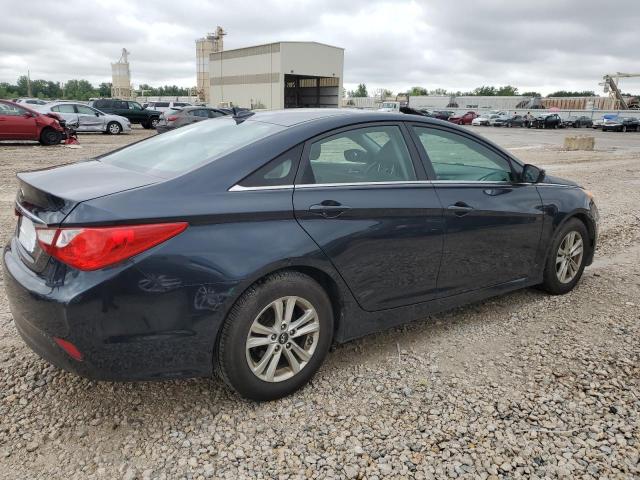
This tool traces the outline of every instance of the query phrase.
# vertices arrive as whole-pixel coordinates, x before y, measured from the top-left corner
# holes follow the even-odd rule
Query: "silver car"
[[[116,115],[108,114],[87,105],[81,103],[67,102],[52,102],[45,105],[39,106],[38,110],[43,113],[53,112],[59,114],[63,119],[69,123],[78,122],[77,132],[102,132],[116,135],[131,130],[131,123],[127,118]]]

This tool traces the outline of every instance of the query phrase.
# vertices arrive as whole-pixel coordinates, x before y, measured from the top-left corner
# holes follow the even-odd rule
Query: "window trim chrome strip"
[[[283,190],[293,189],[295,187],[292,185],[283,185],[267,186],[245,187],[237,184],[228,189],[228,191],[232,192],[255,191]]]

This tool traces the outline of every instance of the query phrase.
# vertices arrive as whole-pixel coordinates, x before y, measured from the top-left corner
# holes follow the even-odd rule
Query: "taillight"
[[[174,115],[171,115],[167,117],[167,121],[174,121],[178,119],[178,117]]]
[[[80,270],[96,270],[114,264],[138,254],[171,238],[185,230],[188,225],[185,221],[180,223],[152,224],[108,227],[44,228],[36,230],[38,241],[44,251],[62,262]]]
[[[57,337],[53,337],[54,341],[72,358],[77,361],[83,361],[83,355],[75,345],[69,341]]]

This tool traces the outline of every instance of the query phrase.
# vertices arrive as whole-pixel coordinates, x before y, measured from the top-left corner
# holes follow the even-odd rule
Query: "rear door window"
[[[52,111],[62,113],[76,113],[74,105],[70,104],[60,104],[62,105],[58,105],[51,108]]]
[[[239,185],[243,187],[260,187],[289,186],[293,185],[297,165],[301,156],[303,146],[301,144],[280,155],[241,181]]]

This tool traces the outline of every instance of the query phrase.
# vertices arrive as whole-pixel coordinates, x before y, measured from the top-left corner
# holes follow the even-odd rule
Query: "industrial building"
[[[274,109],[308,107],[339,107],[343,83],[344,49],[316,42],[279,42],[211,53],[209,57],[209,66],[208,73],[210,81],[208,103],[212,105],[229,105],[257,109]]]
[[[128,59],[129,52],[123,47],[120,59],[115,63],[111,63],[112,71],[112,82],[111,95],[113,98],[128,99],[132,98],[132,90],[130,70]]]
[[[217,26],[215,33],[209,33],[204,37],[196,40],[196,90],[199,100],[209,103],[210,89],[210,79],[209,70],[210,54],[223,51],[223,37],[227,33],[219,26]]]

